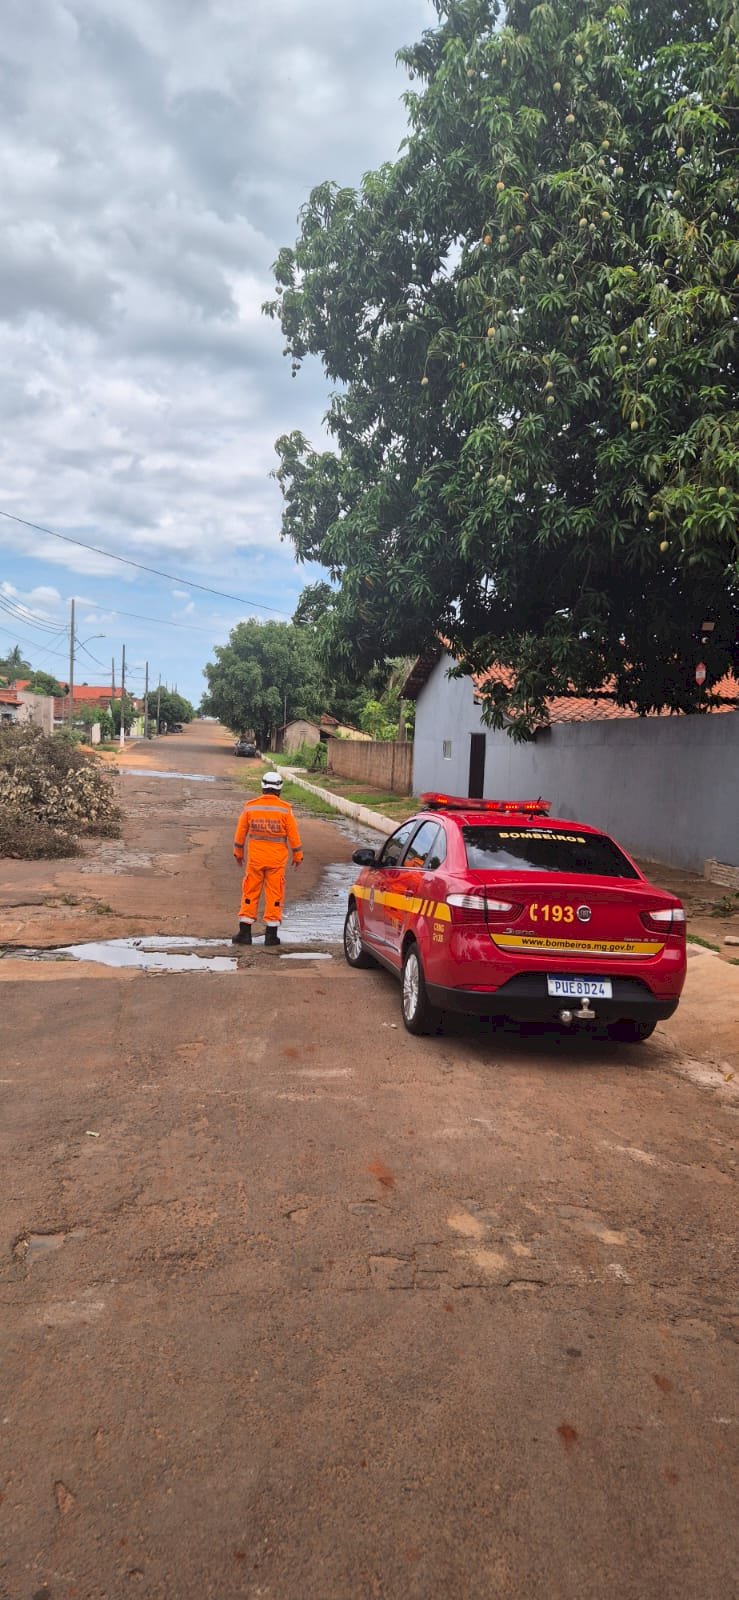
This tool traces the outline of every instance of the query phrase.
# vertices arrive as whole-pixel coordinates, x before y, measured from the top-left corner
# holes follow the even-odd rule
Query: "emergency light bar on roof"
[[[438,810],[486,812],[501,814],[527,814],[533,816],[548,816],[551,803],[540,799],[535,800],[517,801],[479,800],[448,795],[441,793],[425,793],[420,798],[422,808],[428,810]]]

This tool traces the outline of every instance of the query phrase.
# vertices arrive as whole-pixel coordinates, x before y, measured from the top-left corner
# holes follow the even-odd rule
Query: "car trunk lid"
[[[495,878],[479,875],[473,892],[485,898],[485,920],[492,943],[500,950],[514,954],[528,951],[554,960],[580,957],[652,959],[661,954],[668,938],[678,936],[680,924],[671,919],[678,902],[643,883],[616,880],[587,883],[580,878],[527,873]]]

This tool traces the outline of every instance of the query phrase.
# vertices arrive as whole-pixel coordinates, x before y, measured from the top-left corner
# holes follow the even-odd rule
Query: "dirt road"
[[[413,1040],[400,1028],[397,986],[382,973],[354,973],[321,941],[296,960],[247,951],[232,971],[116,971],[97,962],[0,960],[0,1239],[0,1597],[4,1600],[205,1600],[613,1600],[724,1600],[736,1573],[736,1317],[731,1305],[736,1188],[736,1090],[727,1065],[731,1028],[712,1042],[705,1020],[708,978],[692,976],[685,1012],[637,1051],[455,1025],[439,1040]],[[216,782],[126,774],[119,780],[128,819],[123,842],[96,846],[80,863],[0,864],[0,943],[34,947],[162,935],[216,939],[231,932],[239,887],[229,841],[241,798],[233,784],[237,768],[221,729],[202,726],[125,757],[129,768],[175,768]],[[313,902],[323,868],[350,855],[351,841],[329,822],[304,820],[308,868],[289,882]]]

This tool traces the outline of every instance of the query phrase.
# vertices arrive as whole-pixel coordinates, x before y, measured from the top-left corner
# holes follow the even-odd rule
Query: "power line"
[[[194,631],[199,631],[207,633],[212,636],[214,629],[199,625],[184,622],[152,617],[121,610],[107,605],[101,602],[95,601],[89,604],[96,609],[107,614],[126,617],[155,624],[184,629],[189,632]]]
[[[75,637],[75,643],[78,650],[83,650],[88,657],[97,665],[107,672],[107,665],[94,656],[85,645]]]
[[[49,528],[18,516],[0,508],[0,515],[21,525],[71,545],[83,548],[106,558],[196,590],[235,602],[239,605],[256,608],[289,619],[288,614],[270,606],[206,586],[152,567],[132,559],[123,557],[103,548],[59,533]]]
[[[60,630],[58,624],[42,618],[20,605],[4,592],[0,590],[0,608],[9,615],[23,624],[42,631],[56,633]]]
[[[0,633],[6,634],[11,639],[18,644],[24,644],[29,647],[38,652],[38,645],[37,641],[32,641],[13,631],[0,627]],[[67,652],[53,649],[54,648],[45,648],[39,652],[42,659],[50,655],[62,656],[66,660]],[[57,637],[62,638],[67,632],[67,628],[59,629]]]
[[[212,636],[216,628],[192,623],[148,616],[116,608],[97,600],[91,600],[87,603],[92,608],[112,616],[121,616],[162,626],[167,626],[191,632],[196,630]],[[0,589],[0,607],[10,615],[26,625],[55,634],[59,632],[59,624],[43,618],[14,601],[13,598]]]

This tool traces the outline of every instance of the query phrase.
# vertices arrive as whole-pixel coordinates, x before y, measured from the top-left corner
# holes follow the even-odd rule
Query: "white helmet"
[[[262,778],[261,785],[263,791],[280,791],[283,784],[282,776],[277,772],[273,770],[264,773]]]

